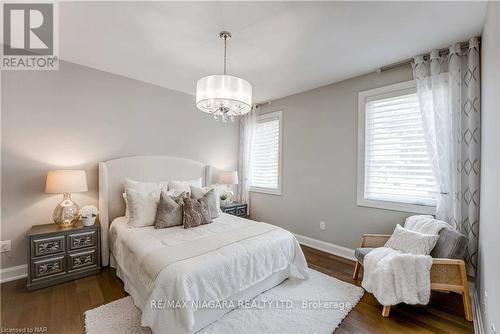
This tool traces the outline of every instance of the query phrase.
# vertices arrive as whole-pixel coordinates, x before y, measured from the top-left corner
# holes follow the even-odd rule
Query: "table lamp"
[[[80,209],[78,205],[71,200],[71,193],[82,192],[88,191],[87,185],[86,174],[84,170],[53,170],[47,172],[46,187],[46,193],[63,193],[63,200],[54,210],[53,215],[53,219],[56,224],[65,227],[75,224],[79,219],[79,213]]]
[[[237,171],[223,171],[219,173],[217,183],[220,184],[224,184],[228,186],[230,185],[234,185],[238,184],[238,175]],[[230,204],[233,202],[234,194],[228,187],[228,190],[224,194],[226,198],[224,201],[224,204]]]

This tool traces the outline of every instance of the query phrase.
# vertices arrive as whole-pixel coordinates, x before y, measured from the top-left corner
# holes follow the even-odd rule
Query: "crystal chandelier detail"
[[[224,123],[229,119],[234,122],[234,117],[243,115],[249,112],[252,107],[252,85],[247,81],[238,77],[232,76],[226,74],[227,42],[232,36],[228,31],[222,31],[219,36],[224,42],[224,70],[223,75],[212,75],[204,77],[198,80],[196,92],[196,107],[202,111],[213,115],[216,120],[221,119]]]

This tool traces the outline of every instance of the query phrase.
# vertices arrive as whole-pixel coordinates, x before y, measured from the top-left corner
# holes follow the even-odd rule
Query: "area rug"
[[[222,318],[201,330],[199,334],[222,333],[254,334],[259,333],[326,333],[331,334],[335,329],[362,297],[364,292],[362,288],[344,282],[309,268],[310,276],[309,280],[301,280],[293,278],[288,279],[276,287],[261,294],[253,299],[250,306],[254,305],[262,308],[244,307],[240,307],[228,313]],[[150,334],[151,330],[140,326],[141,311],[135,307],[130,296],[85,312],[86,334]],[[269,307],[262,307],[262,305],[274,305]]]

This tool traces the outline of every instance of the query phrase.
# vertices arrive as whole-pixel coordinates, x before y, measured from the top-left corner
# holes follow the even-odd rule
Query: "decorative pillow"
[[[159,197],[161,190],[167,190],[168,181],[154,182],[141,182],[129,179],[125,179],[124,184],[124,192],[122,195],[124,199],[126,209],[125,216],[129,218],[129,209],[127,201],[127,197],[126,194],[127,190],[134,190],[139,192],[148,194],[152,192],[157,192]]]
[[[183,223],[183,197],[186,195],[183,193],[178,196],[174,197],[169,192],[162,191],[160,197],[156,214],[155,224],[155,228],[164,228],[182,225]]]
[[[201,178],[185,181],[172,181],[168,182],[168,190],[170,191],[174,191],[174,194],[177,195],[183,192],[186,192],[186,194],[190,195],[190,186],[200,187],[201,189],[202,185],[202,178],[200,177]]]
[[[389,240],[386,242],[385,246],[396,250],[400,250],[406,253],[409,253],[417,255],[429,255],[434,247],[440,235],[423,234],[418,232],[412,231],[402,227],[398,224],[395,229]]]
[[[183,197],[183,226],[185,229],[207,224],[211,222],[210,213],[209,214],[208,204],[206,200],[198,200],[187,197]]]
[[[128,225],[131,227],[141,227],[154,225],[155,221],[157,208],[159,200],[159,194],[155,191],[149,193],[145,193],[130,189],[126,192],[126,198],[128,205],[129,216],[128,217]]]
[[[208,206],[211,219],[215,219],[219,216],[220,206],[220,201],[214,189],[210,187],[201,188],[190,186],[191,194],[191,198],[199,200],[202,199],[206,200]]]

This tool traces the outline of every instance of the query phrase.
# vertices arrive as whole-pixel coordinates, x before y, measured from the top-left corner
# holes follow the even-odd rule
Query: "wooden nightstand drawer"
[[[85,269],[97,266],[97,249],[95,248],[87,251],[68,253],[68,265],[69,267],[68,272],[79,270],[85,268]]]
[[[245,204],[244,206],[240,206],[236,208],[236,215],[242,217],[246,216],[247,212],[247,208]]]
[[[68,234],[68,240],[69,250],[74,250],[83,248],[96,246],[96,230],[92,230],[90,231]]]
[[[230,207],[232,208],[228,208],[223,211],[225,213],[232,215],[236,215],[236,208],[234,207]]]
[[[36,260],[31,261],[31,270],[33,274],[31,278],[34,281],[38,279],[46,278],[56,276],[65,273],[66,269],[65,260],[65,255],[55,257]]]
[[[247,217],[247,204],[245,203],[238,203],[234,202],[225,206],[222,206],[221,209],[224,213],[241,217]]]
[[[65,238],[64,234],[59,236],[40,238],[33,238],[32,241],[32,248],[31,248],[33,252],[32,256],[37,257],[51,255],[61,254],[65,252]]]

